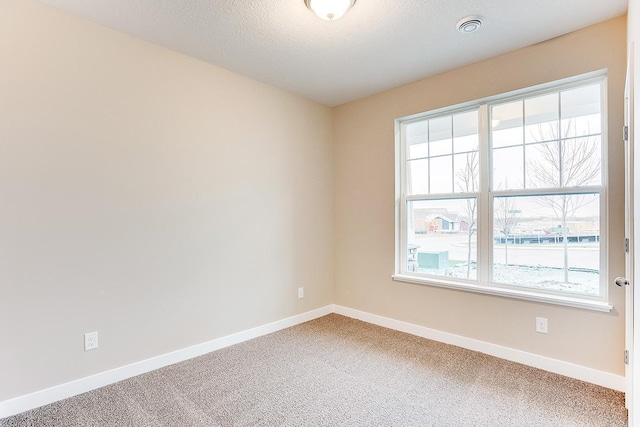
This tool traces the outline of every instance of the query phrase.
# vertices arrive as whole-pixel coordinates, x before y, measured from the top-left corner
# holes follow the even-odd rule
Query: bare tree
[[[504,236],[504,243],[505,265],[508,265],[508,238],[518,223],[518,216],[519,210],[517,210],[515,202],[512,197],[496,197],[494,200],[494,223]]]
[[[601,170],[601,162],[600,145],[597,137],[586,136],[568,141],[577,124],[572,120],[567,120],[562,126],[557,122],[540,125],[529,132],[534,141],[551,141],[534,145],[537,152],[537,160],[528,160],[527,165],[528,187],[539,188],[575,187],[590,184],[597,180]],[[569,229],[567,225],[567,219],[576,213],[578,209],[593,201],[581,195],[551,195],[537,198],[539,203],[550,208],[561,222],[561,230],[564,253],[564,281],[568,283],[568,243]],[[587,135],[591,134],[587,128]]]
[[[463,192],[477,192],[479,189],[479,165],[478,152],[475,151],[467,153],[464,168],[457,171],[456,175],[460,181],[458,183],[458,189]],[[469,278],[471,265],[471,244],[472,236],[476,228],[477,198],[466,199],[466,205],[465,216],[468,221],[467,252],[467,268],[466,277]]]

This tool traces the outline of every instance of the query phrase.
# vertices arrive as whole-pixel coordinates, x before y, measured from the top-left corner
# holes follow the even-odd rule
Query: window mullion
[[[456,173],[454,160],[455,156],[454,143],[454,124],[453,115],[451,115],[450,120],[450,127],[451,131],[450,136],[451,152],[450,157],[451,155],[451,188],[453,193],[456,193],[455,182]]]
[[[430,123],[431,122],[427,121],[427,174],[427,189],[428,193],[431,193],[431,151],[430,130]]]
[[[489,107],[486,103],[479,107],[479,156],[480,166],[479,189],[477,220],[478,223],[477,252],[477,262],[478,280],[482,283],[489,283],[492,259],[493,258],[490,244],[492,240],[492,204],[489,197],[491,181],[490,168],[490,162],[489,125],[490,121],[489,112]]]
[[[442,193],[430,194],[422,195],[424,194],[404,196],[405,201],[437,200],[459,199],[470,198],[476,198],[479,194],[475,192],[461,192],[459,193]]]
[[[396,237],[396,271],[405,273],[407,260],[404,248],[406,248],[407,243],[406,232],[406,204],[405,197],[408,192],[409,183],[407,162],[409,157],[409,149],[406,137],[406,123],[400,123],[396,125],[396,146],[395,148],[397,161],[396,170],[396,203],[398,203],[396,210],[396,232],[398,235]]]
[[[522,100],[522,185],[523,188],[527,188],[527,182],[526,177],[527,169],[526,162],[527,157],[526,136],[526,107],[525,109],[526,104],[524,100]]]
[[[564,180],[563,167],[563,149],[564,139],[562,133],[563,132],[562,125],[563,118],[562,109],[562,94],[561,91],[558,95],[558,133],[557,137],[558,143],[558,156],[559,162],[558,166],[559,176],[559,184],[562,188],[565,184]]]

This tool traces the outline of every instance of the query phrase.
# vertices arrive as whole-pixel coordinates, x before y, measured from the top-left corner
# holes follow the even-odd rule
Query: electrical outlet
[[[298,290],[298,298],[300,299],[304,298],[304,287],[299,287]]]
[[[97,332],[86,333],[84,336],[84,347],[85,351],[93,350],[98,348],[98,332],[96,331]]]
[[[548,319],[546,318],[540,317],[536,317],[536,332],[541,333],[548,333]]]

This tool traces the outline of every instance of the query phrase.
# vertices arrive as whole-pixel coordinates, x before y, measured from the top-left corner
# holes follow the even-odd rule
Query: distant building
[[[470,221],[456,213],[449,212],[445,209],[416,209],[412,211],[414,215],[413,220],[414,232],[417,234],[425,234],[429,232],[468,232],[470,225]]]

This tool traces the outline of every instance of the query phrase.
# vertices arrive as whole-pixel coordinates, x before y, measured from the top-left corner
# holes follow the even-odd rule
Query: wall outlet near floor
[[[304,287],[299,287],[298,290],[298,298],[300,299],[304,298]]]
[[[548,333],[548,319],[546,318],[540,317],[536,317],[536,332],[541,333]]]
[[[86,333],[84,336],[84,347],[85,351],[93,350],[98,348],[98,332],[96,331],[97,332]]]

